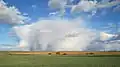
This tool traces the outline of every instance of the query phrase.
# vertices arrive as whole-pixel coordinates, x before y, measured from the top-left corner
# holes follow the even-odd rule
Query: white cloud
[[[75,13],[84,12],[88,12],[93,10],[94,8],[95,10],[95,6],[97,3],[97,1],[80,1],[78,4],[73,6],[71,10],[71,13]]]
[[[100,8],[107,8],[120,4],[120,1],[111,1],[113,2],[108,2],[103,4],[99,4],[95,7]]]
[[[27,13],[23,13],[23,15],[28,16],[28,14]]]
[[[59,17],[63,16],[65,12],[63,11],[65,10],[61,10],[59,11],[48,13],[50,14],[47,16],[53,17],[51,16]]]
[[[36,8],[37,6],[36,5],[32,5],[32,8]]]
[[[60,16],[63,16],[65,12],[65,7],[67,3],[67,0],[49,0],[48,5],[51,9],[55,9],[58,10]]]
[[[31,48],[32,48],[36,50],[44,50],[61,51],[77,51],[92,50],[96,50],[98,51],[103,50],[107,49],[106,50],[120,49],[118,44],[117,42],[115,43],[103,44],[105,43],[99,43],[99,42],[95,44],[89,44],[93,41],[96,40],[97,36],[98,36],[97,31],[94,31],[83,26],[82,23],[84,22],[82,18],[78,19],[80,18],[72,20],[61,19],[45,20],[38,20],[37,22],[30,25],[25,25],[20,27],[16,27],[16,32],[21,39],[19,47],[23,48],[24,49],[26,48],[27,50]],[[105,40],[109,39],[114,36],[115,36],[115,35],[104,33],[106,32],[101,32],[100,37],[100,39],[104,41]]]
[[[0,51],[28,51],[28,49],[26,48],[21,48],[17,46],[13,45],[9,45],[3,44],[5,45],[0,45]]]
[[[100,35],[100,40],[104,40],[102,41],[107,40],[108,40],[116,35],[105,33],[106,32],[101,32]]]
[[[49,0],[48,5],[50,8],[56,9],[60,9],[65,8],[63,7],[67,4],[67,0]]]
[[[95,50],[103,50],[104,48],[111,49],[112,49],[113,46],[114,48],[119,47],[118,45],[108,44],[110,45],[101,44],[103,45],[97,44],[93,45],[89,44],[95,39],[96,39],[96,32],[92,31],[92,30],[85,27],[81,24],[84,22],[84,19],[78,18],[69,20],[63,19],[56,19],[56,18],[52,20],[43,19],[45,20],[38,20],[38,21],[34,23],[29,25],[17,26],[13,27],[17,35],[21,40],[19,44],[20,45],[12,48],[15,50],[21,50],[22,47],[22,50],[27,50],[33,48],[35,48],[35,50],[52,50],[56,51],[61,50],[78,51],[88,50],[86,49],[90,48],[95,48]],[[82,1],[77,5],[73,6],[72,10],[71,10],[74,14],[74,10],[76,12],[82,11],[86,12],[93,11],[93,15],[97,12],[92,10],[95,8],[97,2],[95,1],[89,1],[85,0],[87,1]],[[67,3],[67,0],[50,0],[48,6],[55,9],[58,9],[62,15],[65,13],[65,7]],[[57,12],[55,13],[50,13],[54,15],[57,13]],[[16,23],[12,21],[8,23]],[[103,8],[104,5],[101,5],[103,6],[99,8]],[[9,12],[8,15],[6,16],[9,16]],[[9,8],[4,8],[7,9]],[[17,16],[16,14],[15,17]],[[106,8],[106,5],[105,6]]]
[[[114,12],[119,11],[120,11],[120,5],[119,5],[113,9]]]
[[[81,0],[77,5],[73,5],[72,2],[75,0],[49,0],[48,6],[53,9],[59,10],[57,11],[59,14],[59,16],[63,16],[64,15],[66,11],[65,8],[71,8],[71,14],[79,13],[84,12],[91,12],[91,16],[95,15],[97,11],[98,8],[107,8],[120,4],[120,1],[115,0],[117,1],[108,2],[111,0],[103,0],[99,2],[96,0],[91,1],[87,0]],[[67,4],[70,2],[71,2],[71,4]]]
[[[5,23],[14,24],[18,24],[25,23],[23,22],[29,18],[24,16],[20,13],[22,12],[19,12],[19,10],[13,6],[8,7],[6,3],[2,0],[0,0],[0,23]]]
[[[32,25],[26,25],[24,26],[17,26],[13,27],[13,30],[15,30],[17,35],[18,37],[19,35],[19,37],[22,41],[21,40],[22,44],[19,45],[23,45],[23,43],[24,41],[22,40],[28,41],[29,40],[28,36],[29,37],[30,28],[28,28]],[[29,44],[25,43],[25,46]]]
[[[99,3],[106,3],[110,1],[111,0],[103,0]]]
[[[53,13],[49,13],[49,16],[55,15],[59,13],[57,12],[51,12]]]
[[[72,6],[71,12],[72,14],[76,13],[85,12],[92,12],[92,15],[95,15],[97,9],[100,8],[107,8],[120,4],[120,1],[115,1],[109,2],[109,0],[105,1],[103,0],[100,2],[95,1],[97,0],[91,1],[85,1],[84,0],[80,1],[77,5]]]
[[[27,25],[23,26],[23,28],[18,27],[19,29],[19,30],[18,32],[16,29],[16,33],[17,33],[20,38],[21,36],[21,42],[25,41],[25,42],[29,43],[27,45],[28,47],[32,46],[32,48],[36,48],[37,50],[37,47],[42,47],[38,49],[41,50],[48,50],[46,49],[54,50],[74,50],[72,51],[77,50],[84,50],[89,44],[92,39],[90,38],[93,37],[94,37],[93,39],[95,38],[94,35],[95,37],[95,32],[93,32],[88,29],[84,27],[81,27],[82,23],[83,20],[79,19],[71,20],[72,21],[66,20],[57,19],[55,20],[40,20],[37,22],[28,27]],[[77,33],[79,35],[75,37],[65,37],[69,32],[72,36],[73,35]],[[41,30],[47,30],[47,32],[41,32]],[[24,33],[22,34],[21,35],[19,31],[21,31],[21,33]],[[25,30],[27,29],[31,30],[29,31]],[[47,46],[51,46],[51,49],[49,47]],[[37,40],[38,37],[38,42]]]
[[[55,46],[53,46],[54,50],[63,51],[82,51],[86,49],[86,47],[90,45],[90,42],[96,38],[95,35],[97,35],[93,32],[87,29],[82,28],[80,29],[74,30],[70,32],[69,32],[71,36],[68,37],[64,37],[61,41],[61,39],[57,41],[57,43],[58,45],[55,45],[56,43],[53,43]],[[76,33],[77,31],[77,35]]]
[[[115,42],[111,42],[107,44],[103,44],[105,45],[104,48],[104,49],[109,51],[110,50],[115,50],[119,51],[120,49],[120,44],[119,46],[120,42],[120,41],[113,41]]]

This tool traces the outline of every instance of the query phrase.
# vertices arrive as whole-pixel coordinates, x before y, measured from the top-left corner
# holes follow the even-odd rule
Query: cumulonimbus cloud
[[[15,27],[15,30],[19,38],[20,36],[21,40],[19,44],[19,47],[24,48],[26,48],[28,50],[51,51],[79,51],[92,50],[96,51],[107,50],[114,50],[112,49],[116,50],[120,49],[118,43],[120,42],[110,43],[108,44],[100,42],[95,41],[97,38],[97,36],[100,36],[95,32],[99,32],[98,31],[94,31],[88,28],[82,26],[82,24],[83,20],[79,19],[73,20],[57,19],[53,20],[39,20],[35,23],[28,25],[21,26],[19,27]],[[106,32],[101,32],[100,37],[101,40],[102,38],[102,41],[107,40],[112,37],[116,35],[114,35],[105,33]],[[95,42],[96,43],[92,43],[94,40]]]
[[[77,51],[84,50],[89,44],[92,40],[91,37],[95,38],[95,32],[93,32],[86,28],[81,27],[80,25],[82,24],[81,19],[77,20],[79,19],[73,21],[73,20],[71,21],[67,20],[63,20],[57,19],[59,20],[41,20],[33,24],[30,25],[32,26],[28,26],[16,27],[16,33],[17,33],[19,37],[21,37],[22,40],[21,41],[22,43],[19,45],[23,45],[23,42],[26,42],[28,44],[24,45],[25,48],[25,46],[30,48],[31,46],[36,51],[39,46],[39,50],[52,50],[56,51],[61,50],[71,51],[69,50]],[[77,21],[79,22],[76,22]],[[28,30],[30,31],[27,31]],[[69,36],[70,35],[72,36]]]

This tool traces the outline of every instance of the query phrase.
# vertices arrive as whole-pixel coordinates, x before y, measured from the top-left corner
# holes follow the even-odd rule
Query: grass
[[[1,52],[0,55],[0,67],[120,67],[120,57],[116,56],[111,56],[113,57],[109,56],[103,56],[105,57],[99,56],[88,56],[90,57],[84,56],[79,57],[77,56],[78,57],[68,56],[57,56],[53,55],[55,56],[41,55],[8,55],[7,52],[3,53],[5,52]]]

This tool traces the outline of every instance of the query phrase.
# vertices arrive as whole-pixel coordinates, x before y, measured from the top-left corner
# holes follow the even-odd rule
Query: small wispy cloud
[[[36,8],[38,6],[36,5],[32,5],[32,8]]]
[[[112,10],[115,12],[117,12],[115,11],[120,12],[120,5],[119,5]]]
[[[55,15],[59,12],[53,12],[48,14],[50,15],[48,16]]]

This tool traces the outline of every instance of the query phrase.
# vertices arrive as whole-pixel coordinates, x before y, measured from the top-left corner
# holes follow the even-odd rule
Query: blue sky
[[[49,15],[50,12],[54,12],[55,10],[50,9],[48,6],[48,1],[50,0],[4,0],[7,4],[8,2],[8,6],[16,6],[14,7],[18,8],[21,13],[27,13],[28,15],[31,19],[29,22],[26,23],[32,23],[36,21],[40,18],[50,18]],[[88,27],[91,27],[95,29],[98,29],[102,27],[107,25],[109,23],[120,23],[120,7],[119,10],[115,11],[112,10],[117,6],[112,6],[114,7],[106,8],[98,9],[95,15],[93,16],[91,17],[93,18],[87,18],[89,13],[90,12],[85,13],[83,12],[75,15],[75,17],[73,17],[70,13],[70,8],[66,9],[66,12],[64,18],[67,18],[72,19],[81,15],[82,15],[83,18],[86,19],[86,23],[88,24]],[[12,26],[12,25],[4,23],[1,23],[0,26],[0,44],[12,44],[16,43],[16,39],[12,37],[9,36],[8,33],[10,30]],[[74,0],[73,3],[74,4],[76,4],[80,1],[78,0]],[[88,22],[90,23],[87,23]]]
[[[29,15],[30,18],[31,16],[32,20],[31,22],[36,20],[41,17],[48,17],[48,15],[50,11],[50,8],[49,10],[47,3],[48,5],[48,0],[6,0],[4,1],[8,3],[8,5],[13,5],[19,9],[21,11],[19,12],[26,13]],[[32,7],[32,6],[36,6],[37,7]]]
[[[39,0],[4,0],[7,4],[8,2],[8,6],[12,6],[11,5],[16,7],[17,8],[18,8],[21,13],[27,13],[28,14],[31,19],[32,17],[32,20],[28,22],[30,23],[36,21],[38,18],[43,17],[48,17],[48,13],[50,12],[47,5],[48,1],[49,0],[41,0],[43,1]],[[5,31],[1,31],[0,38],[0,44],[14,44],[16,42],[15,39],[15,38],[9,36],[8,33],[10,30],[10,29],[12,26],[8,24],[0,24],[0,28],[3,28],[4,30]],[[36,7],[37,8],[33,8],[32,5],[35,5]]]

